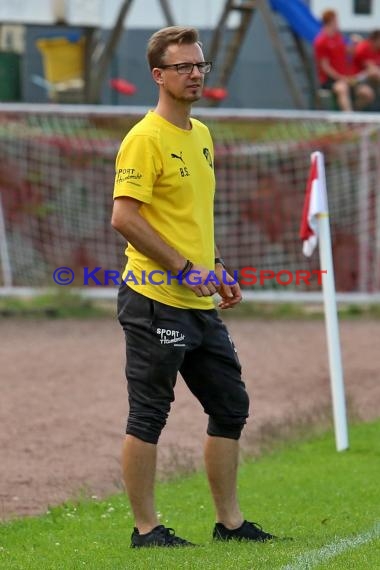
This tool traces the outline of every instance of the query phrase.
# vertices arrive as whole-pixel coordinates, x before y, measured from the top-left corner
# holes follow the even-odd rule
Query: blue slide
[[[319,32],[322,26],[321,21],[316,18],[312,13],[310,9],[303,0],[270,0],[270,3],[273,10],[281,14],[281,15],[296,34],[310,43],[312,43],[314,39]]]

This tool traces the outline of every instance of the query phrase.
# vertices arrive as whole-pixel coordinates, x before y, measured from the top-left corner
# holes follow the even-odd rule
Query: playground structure
[[[321,28],[321,24],[314,16],[306,4],[301,0],[294,0],[290,3],[286,0],[263,0],[245,1],[227,0],[217,26],[214,31],[207,59],[217,63],[218,72],[215,85],[207,91],[211,105],[215,105],[221,97],[214,96],[219,92],[227,95],[226,87],[254,15],[260,13],[284,74],[284,78],[289,89],[295,108],[303,109],[316,104],[315,97],[317,92],[314,75],[314,67],[307,49],[307,43],[311,43]],[[222,41],[226,36],[226,24],[232,12],[240,13],[240,21],[228,42]]]
[[[311,43],[321,27],[321,23],[317,20],[303,0],[294,0],[290,3],[286,0],[226,0],[217,25],[214,27],[211,41],[207,51],[206,59],[214,62],[217,72],[217,80],[211,85],[205,85],[204,96],[210,106],[216,106],[228,96],[227,88],[230,77],[238,58],[243,43],[249,30],[252,19],[256,13],[260,13],[266,26],[270,38],[281,67],[295,107],[301,109],[317,106],[316,96],[317,92],[315,82],[314,67],[307,49],[306,42]],[[176,24],[169,0],[158,0],[166,22],[168,26]],[[226,34],[228,18],[234,13],[239,15],[239,21],[237,26],[230,35]],[[133,0],[126,0],[125,5],[124,19],[132,5]]]
[[[216,106],[227,97],[229,80],[238,60],[243,43],[252,31],[253,18],[261,17],[277,58],[294,107],[301,109],[316,107],[316,91],[313,63],[308,46],[320,29],[320,24],[303,0],[221,0],[213,6],[213,17],[208,19],[204,15],[202,23],[193,21],[195,12],[194,6],[187,20],[179,11],[179,7],[170,0],[158,0],[152,3],[152,14],[150,22],[157,21],[157,26],[188,23],[203,28],[206,24],[211,30],[211,39],[205,47],[206,58],[214,62],[215,73],[206,79],[211,82],[205,86],[204,97],[207,105]],[[72,102],[99,103],[103,87],[116,50],[125,29],[134,21],[137,8],[142,8],[133,0],[125,0],[113,3],[112,20],[105,23],[99,15],[96,19],[93,13],[83,14],[81,19],[70,17],[70,0],[62,0],[55,20],[49,22],[67,26],[60,38],[54,37],[42,38],[36,44],[43,59],[44,77],[30,77],[34,83],[47,90],[50,99],[60,102]],[[132,78],[116,77],[111,78],[110,88],[126,96],[132,95],[137,91]],[[83,28],[82,37],[74,41],[71,26],[80,24]],[[111,29],[106,39],[102,38],[100,32],[105,26]],[[17,22],[29,23],[27,19],[23,22],[21,13]]]

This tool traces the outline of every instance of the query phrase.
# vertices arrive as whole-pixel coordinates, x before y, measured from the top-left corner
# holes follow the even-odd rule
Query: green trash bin
[[[12,52],[0,52],[0,101],[21,101],[21,80],[20,76],[21,66],[21,58],[20,54]]]

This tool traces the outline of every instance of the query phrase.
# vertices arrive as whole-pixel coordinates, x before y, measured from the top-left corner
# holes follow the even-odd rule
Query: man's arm
[[[139,210],[142,204],[140,201],[130,197],[118,197],[114,201],[111,224],[119,233],[139,251],[148,257],[155,260],[158,264],[176,275],[183,269],[186,263],[186,259],[177,251],[166,243],[144,218],[140,215]]]
[[[140,252],[153,260],[176,276],[184,269],[187,262],[186,258],[175,249],[165,242],[146,220],[141,216],[139,212],[142,202],[130,197],[119,197],[114,200],[113,212],[111,222],[112,227],[116,230]],[[184,278],[182,284],[193,291],[198,296],[208,296],[212,295],[216,292],[216,288],[212,282],[205,284],[192,284],[191,281]],[[210,271],[202,266],[193,265],[192,270],[197,272],[203,282],[206,280]]]
[[[323,58],[320,60],[320,64],[321,68],[325,73],[328,77],[336,81],[341,80],[345,80],[348,78],[347,77],[337,72],[331,65],[328,59],[327,58]]]
[[[375,61],[369,59],[365,61],[364,60],[364,65],[365,71],[361,73],[364,74],[369,78],[378,80],[380,77],[380,66],[377,65]]]

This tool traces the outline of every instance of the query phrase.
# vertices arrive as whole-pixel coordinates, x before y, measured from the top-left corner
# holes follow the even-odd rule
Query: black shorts
[[[336,80],[330,78],[323,83],[320,86],[321,89],[332,91],[333,89],[334,84],[336,83]]]
[[[123,283],[120,287],[118,298],[118,318],[124,330],[126,339],[126,371],[130,409],[126,433],[131,433],[144,440],[155,443],[164,424],[174,397],[174,388],[179,371],[190,390],[200,402],[210,418],[208,431],[209,435],[222,435],[217,432],[221,425],[225,426],[225,437],[229,437],[227,430],[231,430],[231,437],[237,439],[248,416],[248,397],[244,383],[241,378],[241,366],[233,342],[216,310],[181,309],[169,306],[139,294]]]
[[[339,80],[335,80],[331,78],[330,78],[322,84],[321,83],[320,88],[326,90],[334,92],[333,91],[334,84]],[[354,94],[355,88],[355,86],[368,84],[368,81],[364,78],[360,80],[359,80],[352,86],[350,86],[350,91],[351,95]]]

